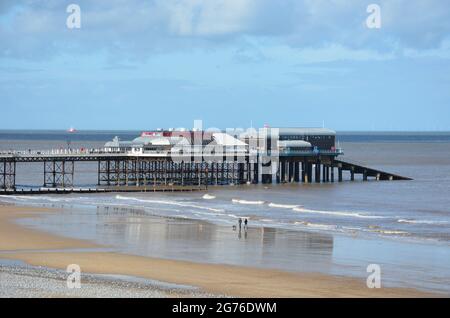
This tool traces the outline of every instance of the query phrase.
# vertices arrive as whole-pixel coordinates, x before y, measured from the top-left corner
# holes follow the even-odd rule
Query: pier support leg
[[[331,182],[334,182],[334,166],[332,165],[330,166],[331,172]]]
[[[106,182],[109,187],[111,184],[111,168],[112,166],[111,162],[112,162],[111,160],[107,160],[106,163]]]
[[[306,183],[307,181],[306,164],[306,163],[304,160],[301,164],[302,169],[301,174],[302,175],[301,179],[303,183]]]
[[[100,186],[101,182],[101,172],[100,174],[101,168],[101,162],[99,159],[98,163],[97,178],[97,185]]]
[[[300,180],[300,162],[296,161],[295,163],[294,161],[294,182],[299,182]]]
[[[143,187],[147,185],[147,163],[146,161],[142,162],[138,157],[136,160],[131,161],[131,175],[130,177],[132,181],[133,182],[139,187],[142,183]]]
[[[316,162],[315,167],[315,181],[316,183],[320,183],[321,180],[319,179],[321,178],[320,173],[321,166],[320,162]]]
[[[245,168],[246,164],[242,163],[239,163],[238,166],[238,184],[244,184],[247,180],[245,178]]]
[[[261,164],[261,180],[263,184],[268,184],[272,183],[272,177],[271,168],[272,162],[270,161],[262,163]]]
[[[249,184],[252,183],[252,164],[249,162],[248,161],[246,166],[247,172],[247,181],[245,181]]]
[[[280,161],[277,166],[278,168],[276,174],[276,183],[280,183],[281,181],[281,174],[282,166],[282,162]]]
[[[16,188],[16,162],[14,161],[3,161],[5,162],[0,162],[0,189],[5,190],[15,190]]]
[[[340,167],[338,167],[338,182],[342,182],[342,168]]]
[[[259,174],[259,164],[260,163],[256,162],[254,164],[254,183],[258,184],[260,183]]]
[[[281,172],[280,176],[281,180],[282,183],[286,182],[286,161],[282,160],[284,161],[280,161],[281,165]]]
[[[288,168],[288,178],[290,183],[294,182],[294,162],[291,161],[287,163],[289,164]]]
[[[330,180],[330,166],[326,166],[326,181],[329,182]]]
[[[309,163],[308,161],[307,165],[308,169],[307,167],[308,177],[308,183],[312,183],[312,163]]]
[[[48,161],[44,162],[44,187],[73,187],[74,165],[74,161],[68,160],[63,160],[61,161]]]
[[[354,179],[354,167],[352,167],[350,171],[351,177],[351,181],[354,181],[355,177]]]
[[[183,160],[180,164],[180,171],[181,185],[184,186],[184,176],[185,164]],[[217,173],[216,175],[216,185],[217,183]],[[217,167],[216,168],[217,170]]]

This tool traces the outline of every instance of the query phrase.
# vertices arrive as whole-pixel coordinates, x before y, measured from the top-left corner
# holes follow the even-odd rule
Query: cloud
[[[162,4],[163,9],[167,11],[169,26],[171,33],[183,36],[210,36],[237,33],[249,31],[247,22],[251,15],[254,7],[258,4],[253,0],[227,0],[211,1],[190,0],[186,1],[167,1]]]
[[[435,0],[419,1],[421,0],[398,0],[394,1],[388,0],[383,0],[381,3],[383,15],[383,25],[392,40],[396,40],[404,47],[416,49],[428,49],[437,48],[447,39],[449,39],[450,31],[450,8],[447,1]]]
[[[82,9],[82,29],[70,30],[66,28],[66,3],[58,0],[38,1],[30,0],[18,1],[2,0],[0,4],[0,57],[7,57],[36,60],[43,59],[59,54],[103,52],[116,58],[147,58],[153,54],[194,49],[218,49],[244,44],[246,39],[253,38],[254,42],[271,43],[296,49],[313,49],[334,48],[329,52],[336,52],[336,47],[341,47],[348,52],[357,51],[352,55],[361,56],[359,52],[374,51],[373,55],[396,52],[446,49],[444,42],[449,40],[450,28],[450,9],[445,1],[435,0],[424,1],[420,0],[212,0],[116,0],[102,1],[74,0]],[[366,10],[368,3],[377,3],[381,6],[382,27],[379,31],[365,28]],[[240,48],[235,57],[243,61],[253,59],[255,55],[250,56],[244,52],[248,48]],[[443,56],[448,54],[435,54]]]

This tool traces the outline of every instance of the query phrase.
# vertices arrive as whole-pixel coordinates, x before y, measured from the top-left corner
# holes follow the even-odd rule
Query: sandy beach
[[[100,274],[123,275],[197,287],[203,292],[215,295],[221,295],[243,297],[412,297],[435,296],[433,294],[406,288],[393,288],[367,289],[365,280],[352,278],[314,273],[295,273],[284,271],[218,264],[209,264],[198,262],[194,262],[129,255],[117,252],[101,251],[105,247],[85,240],[79,240],[53,235],[18,225],[15,221],[20,218],[37,218],[44,213],[60,213],[56,210],[8,205],[0,205],[0,259],[20,260],[31,265],[63,270],[70,264],[79,264],[83,273]]]

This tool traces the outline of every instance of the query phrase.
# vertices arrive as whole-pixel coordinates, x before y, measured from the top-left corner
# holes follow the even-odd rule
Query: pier
[[[354,181],[356,175],[360,175],[365,182],[370,178],[377,180],[411,180],[410,178],[374,169],[335,158],[336,155],[306,152],[302,154],[297,153],[280,155],[278,162],[269,162],[261,157],[253,162],[246,156],[244,162],[227,161],[227,158],[216,158],[217,160],[194,162],[189,161],[175,162],[168,156],[140,156],[112,153],[45,154],[41,153],[20,155],[16,154],[0,155],[0,194],[43,194],[54,193],[62,194],[75,192],[80,193],[134,192],[171,191],[185,191],[204,190],[210,185],[233,185],[250,183],[254,184],[263,183],[310,183],[343,182],[344,171],[348,173],[348,180]],[[18,164],[37,163],[42,163],[42,187],[37,189],[16,189],[16,177]],[[76,162],[92,162],[97,164],[97,188],[82,188],[75,186]],[[275,174],[263,173],[262,166],[277,165]]]
[[[336,148],[333,130],[289,128],[276,130],[276,137],[264,130],[264,137],[240,136],[233,136],[222,133],[186,132],[160,132],[145,133],[131,142],[120,142],[117,138],[100,149],[65,149],[40,151],[34,150],[0,152],[0,194],[82,193],[176,191],[186,191],[203,190],[212,185],[229,185],[269,183],[315,183],[342,182],[346,179],[352,181],[359,175],[364,182],[370,179],[379,180],[411,180],[410,178],[371,168],[361,164],[336,158],[344,153],[342,149]],[[41,163],[42,184],[34,188],[21,189],[16,186],[18,168],[32,163]],[[95,165],[97,186],[88,188],[76,186],[77,162],[90,162]],[[193,143],[197,134],[201,134],[200,146]]]

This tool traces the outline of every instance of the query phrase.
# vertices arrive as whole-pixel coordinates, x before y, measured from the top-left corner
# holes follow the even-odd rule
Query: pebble
[[[70,297],[103,298],[155,298],[178,297],[221,297],[203,292],[194,287],[186,286],[177,287],[177,285],[131,277],[127,281],[127,276],[120,276],[120,278],[109,277],[109,275],[81,274],[81,288],[68,289],[67,284],[67,278],[69,274],[64,271],[40,267],[25,265],[4,265],[0,264],[0,298],[27,298]]]

